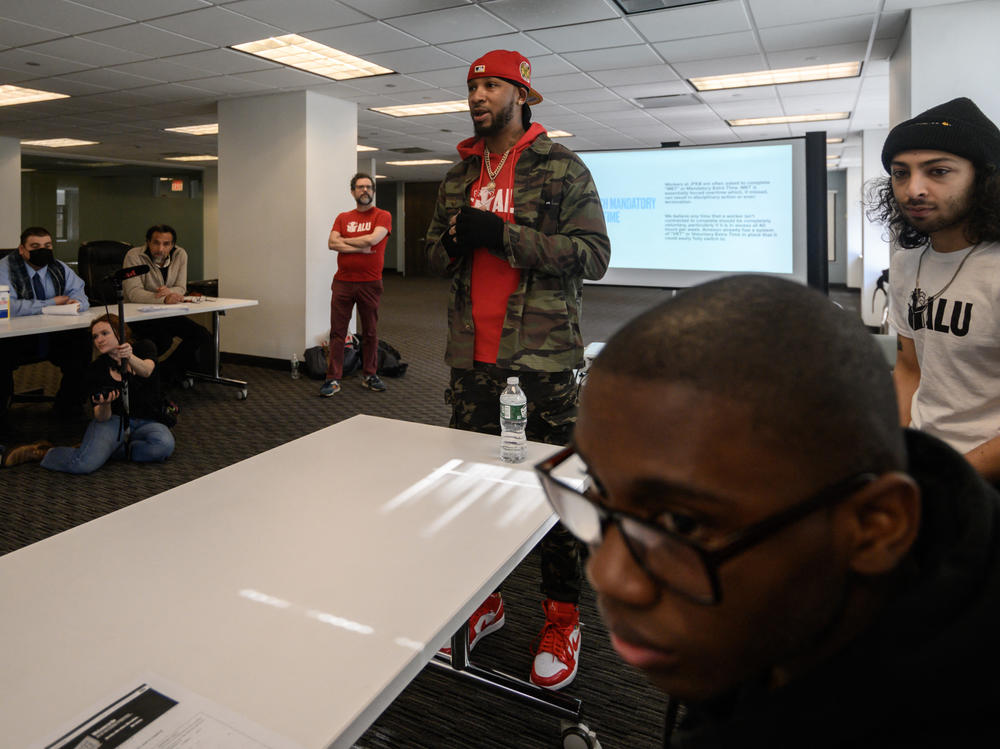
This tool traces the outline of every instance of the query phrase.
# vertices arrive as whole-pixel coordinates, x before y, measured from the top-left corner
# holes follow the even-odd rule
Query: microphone
[[[146,265],[139,265],[120,269],[107,275],[104,280],[117,280],[119,281],[137,277],[144,275],[150,271],[150,267]]]

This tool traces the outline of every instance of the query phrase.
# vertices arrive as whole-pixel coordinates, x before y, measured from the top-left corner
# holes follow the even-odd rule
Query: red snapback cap
[[[473,62],[469,69],[467,80],[483,77],[494,77],[503,79],[515,85],[528,88],[528,95],[526,101],[527,105],[534,105],[539,103],[543,100],[541,95],[531,87],[531,64],[520,52],[505,50],[495,50],[487,53]]]

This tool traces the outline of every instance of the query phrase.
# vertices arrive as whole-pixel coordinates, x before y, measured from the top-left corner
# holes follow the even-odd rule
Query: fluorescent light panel
[[[376,147],[368,146],[367,145],[357,144],[356,148],[358,152],[367,152],[380,150]]]
[[[836,144],[843,143],[844,139],[841,137],[835,137],[831,138],[827,138],[826,141],[827,144]]]
[[[211,161],[217,161],[219,156],[207,154],[202,155],[177,156],[175,157],[165,157],[165,160],[188,162]]]
[[[165,128],[165,131],[194,135],[211,135],[219,133],[218,123],[209,123],[211,124],[195,125],[169,128]]]
[[[794,115],[736,119],[726,121],[732,127],[784,124],[825,121],[846,119],[850,116],[848,112],[835,112],[833,113],[827,113],[804,115]]]
[[[381,66],[295,34],[290,34],[232,46],[232,48],[288,66],[303,70],[335,80],[343,80],[394,73],[395,71]]]
[[[690,78],[689,82],[698,91],[707,91],[815,81],[854,77],[860,75],[861,61],[841,63],[771,70],[765,70],[725,75]]]
[[[54,139],[32,140],[22,140],[20,145],[33,146],[37,146],[55,148],[95,145],[100,142],[67,138],[56,138]]]
[[[550,138],[573,137],[573,134],[566,131],[556,129],[558,130],[548,130],[547,134]]]
[[[452,163],[451,161],[436,159],[427,159],[423,160],[397,161],[390,161],[384,162],[388,165],[399,166],[414,166],[437,165],[443,165]]]
[[[460,100],[437,102],[432,102],[424,104],[402,105],[383,107],[371,107],[370,110],[395,117],[406,117],[461,112],[468,111],[468,100]]]
[[[65,98],[69,98],[69,95],[58,93],[27,88],[11,85],[0,85],[0,106],[9,106]]]

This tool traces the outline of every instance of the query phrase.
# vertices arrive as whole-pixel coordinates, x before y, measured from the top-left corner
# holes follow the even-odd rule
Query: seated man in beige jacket
[[[145,275],[124,280],[123,287],[125,301],[149,305],[156,304],[176,304],[182,302],[186,294],[187,278],[187,252],[176,244],[176,232],[170,225],[153,225],[146,231],[146,246],[134,247],[125,256],[123,267],[146,265],[151,269]],[[163,355],[171,346],[175,336],[182,341],[171,356],[160,364],[161,381],[165,386],[181,379],[186,371],[196,364],[199,349],[209,338],[208,330],[184,315],[131,324],[138,337],[148,338],[156,344],[158,355]]]

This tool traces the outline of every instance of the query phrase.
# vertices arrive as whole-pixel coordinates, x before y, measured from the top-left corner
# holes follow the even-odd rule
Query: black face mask
[[[29,261],[32,265],[40,268],[49,265],[54,259],[54,257],[52,249],[46,248],[31,250],[29,253]]]

